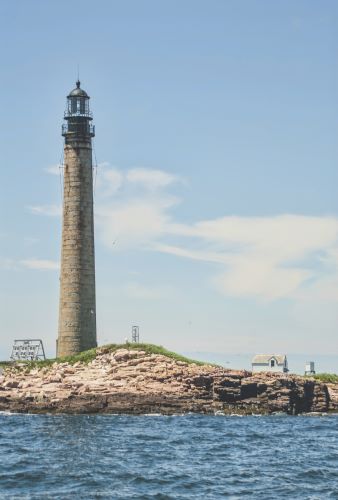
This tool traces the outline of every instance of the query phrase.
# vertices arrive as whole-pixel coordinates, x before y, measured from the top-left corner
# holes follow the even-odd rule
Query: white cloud
[[[24,259],[26,260],[21,260],[19,263],[24,267],[25,267],[29,269],[40,270],[57,270],[61,267],[60,266],[59,262],[50,260],[36,259]]]
[[[36,215],[55,216],[61,216],[62,212],[62,208],[61,205],[40,205],[36,206],[29,206],[27,207],[30,212]]]
[[[176,182],[178,178],[164,171],[141,168],[132,169],[125,172],[105,164],[103,169],[98,171],[97,188],[95,208],[96,226],[100,238],[108,247],[119,250],[136,245],[140,248],[148,245],[165,233],[171,220],[169,209],[180,202],[179,200],[163,191],[164,187]]]
[[[51,165],[45,168],[44,171],[49,174],[54,175],[60,175],[60,171],[62,174],[63,165],[59,164],[54,164],[56,165]]]
[[[96,212],[97,216],[96,221],[96,226],[102,240],[108,247],[112,247],[114,242],[114,249],[123,249],[127,247],[138,247],[147,246],[166,232],[166,228],[170,221],[170,217],[167,212],[168,208],[179,202],[173,198],[154,199],[150,200],[140,198],[134,200],[128,199],[109,205],[101,205],[97,207]]]
[[[36,258],[28,259],[16,260],[8,258],[0,258],[0,269],[2,270],[17,271],[24,268],[35,270],[59,270],[60,266],[59,262],[51,260],[41,259],[34,259]]]
[[[284,298],[299,300],[338,300],[338,219],[334,217],[316,217],[287,214],[265,217],[248,217],[226,216],[209,220],[201,220],[191,224],[182,224],[172,211],[181,201],[167,192],[181,179],[165,171],[142,168],[134,168],[124,172],[105,163],[98,176],[95,210],[97,235],[102,242],[114,251],[123,250],[127,248],[146,249],[192,260],[215,264],[209,283],[223,294],[236,297],[253,297],[264,300]],[[61,207],[56,205],[29,207],[34,214],[61,215]]]
[[[250,256],[245,256],[241,259],[238,259],[237,263],[234,262],[229,265],[229,270],[215,277],[213,281],[216,287],[223,293],[229,296],[238,297],[255,297],[267,300],[289,297],[293,296],[295,292],[308,278],[312,277],[312,272],[297,268],[291,269],[276,266],[263,259],[251,259]]]
[[[158,243],[154,243],[152,247],[153,250],[163,253],[167,253],[176,256],[188,258],[194,260],[215,263],[221,264],[225,264],[229,262],[229,257],[228,259],[226,255],[219,252],[189,248],[185,248],[177,246],[165,244]]]
[[[253,297],[263,300],[286,298],[300,300],[338,300],[335,284],[338,280],[338,219],[333,217],[316,217],[288,214],[266,217],[249,217],[227,216],[210,220],[204,220],[191,224],[182,224],[172,216],[172,208],[180,202],[162,189],[175,181],[163,174],[163,180],[158,182],[149,181],[149,186],[161,188],[160,195],[151,190],[131,195],[126,193],[112,206],[99,206],[97,221],[100,233],[104,243],[117,251],[128,247],[140,249],[144,248],[198,261],[213,263],[218,266],[210,280],[211,284],[224,295],[235,297]],[[130,171],[127,175],[127,180],[133,179],[152,179],[152,170],[146,173]]]
[[[96,186],[99,191],[100,188],[100,195],[105,198],[113,195],[119,191],[122,186],[124,180],[123,175],[119,170],[114,168],[109,168],[111,169],[104,170],[98,174],[97,180],[97,184]]]
[[[128,182],[140,185],[147,189],[152,191],[169,186],[170,185],[179,181],[179,177],[169,173],[161,170],[142,168],[133,168],[127,172],[126,178]]]
[[[202,221],[190,226],[176,224],[171,229],[171,233],[185,237],[185,244],[180,246],[155,244],[155,248],[160,251],[187,258],[220,264],[219,271],[212,280],[215,287],[226,295],[240,297],[255,297],[267,300],[285,297],[303,299],[312,297],[315,291],[318,297],[324,292],[319,292],[325,283],[325,297],[336,298],[337,294],[327,293],[335,287],[330,283],[333,277],[327,278],[327,272],[333,272],[338,279],[337,271],[338,220],[331,217],[311,217],[290,215],[271,217],[228,217],[207,221]]]
[[[330,217],[317,217],[290,215],[281,215],[269,217],[225,217],[213,220],[200,222],[187,229],[186,234],[192,236],[196,236],[208,241],[224,245],[229,248],[233,245],[245,245],[253,253],[268,255],[275,260],[287,260],[296,259],[311,251],[315,251],[336,243],[338,226],[337,219]]]

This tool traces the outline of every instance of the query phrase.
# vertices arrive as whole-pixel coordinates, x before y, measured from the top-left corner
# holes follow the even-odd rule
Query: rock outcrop
[[[325,384],[327,385],[330,401],[329,409],[333,412],[338,412],[338,384],[336,383],[329,383]]]
[[[209,365],[202,366],[177,360],[158,354],[148,354],[144,351],[134,349],[122,349],[112,352],[105,348],[97,350],[97,357],[88,364],[78,362],[72,365],[68,363],[55,363],[48,367],[28,369],[25,365],[7,368],[0,377],[0,411],[43,413],[115,413],[146,414],[150,413],[179,414],[190,412],[203,413],[269,414],[277,412],[296,414],[307,412],[325,412],[329,410],[330,399],[327,386],[314,380],[301,377],[268,373],[256,374],[245,371],[235,371]]]

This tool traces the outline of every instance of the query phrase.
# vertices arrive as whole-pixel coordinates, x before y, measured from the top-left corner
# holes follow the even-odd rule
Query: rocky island
[[[253,374],[245,370],[238,371],[192,361],[158,347],[144,344],[122,346],[114,345],[93,349],[72,359],[62,359],[54,361],[9,365],[5,368],[0,379],[0,411],[32,413],[102,413],[147,414],[159,413],[168,415],[189,413],[219,414],[269,414],[280,412],[291,414],[328,412],[332,404],[327,385],[313,379],[292,375],[265,373]]]

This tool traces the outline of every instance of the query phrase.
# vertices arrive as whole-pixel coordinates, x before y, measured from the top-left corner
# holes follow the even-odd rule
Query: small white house
[[[252,372],[267,372],[288,373],[288,364],[286,355],[275,355],[277,354],[264,355],[260,354],[255,356],[252,360]]]

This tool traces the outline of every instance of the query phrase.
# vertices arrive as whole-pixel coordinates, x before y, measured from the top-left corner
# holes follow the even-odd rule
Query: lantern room
[[[95,133],[95,127],[90,123],[93,118],[90,110],[89,103],[90,96],[80,87],[80,83],[79,79],[76,83],[76,88],[71,91],[67,98],[67,107],[64,116],[66,122],[62,127],[62,135],[67,138],[81,136],[94,137]]]

